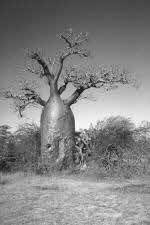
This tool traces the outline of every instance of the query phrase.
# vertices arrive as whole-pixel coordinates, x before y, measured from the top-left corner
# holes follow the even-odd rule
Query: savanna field
[[[150,78],[149,74],[150,44],[150,1],[122,1],[118,0],[108,1],[88,1],[68,0],[64,1],[48,0],[15,1],[1,0],[0,11],[1,38],[0,45],[0,172],[0,225],[150,225]]]
[[[82,140],[87,143],[85,147],[82,161],[78,154],[77,170],[73,172],[69,171],[57,173],[45,173],[41,170],[36,174],[38,153],[40,148],[40,135],[39,128],[33,124],[26,124],[14,133],[9,132],[9,126],[1,126],[0,155],[0,225],[150,225],[150,148],[150,139],[149,135],[150,129],[150,123],[145,123],[137,128],[128,119],[120,117],[112,117],[104,121],[98,122],[96,126],[88,130],[84,130],[79,133],[81,137],[78,147],[82,147]],[[81,163],[87,166],[82,171]]]
[[[21,225],[25,224],[32,225],[75,225],[79,224],[94,225],[142,225],[146,225],[150,224],[150,180],[148,176],[131,179],[111,179],[95,180],[71,175],[61,176],[44,176],[31,174],[31,175],[22,173],[6,174],[0,173],[0,225]]]

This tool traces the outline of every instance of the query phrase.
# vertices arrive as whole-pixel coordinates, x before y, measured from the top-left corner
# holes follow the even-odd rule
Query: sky
[[[144,120],[150,120],[150,40],[150,1],[138,0],[101,0],[59,0],[1,0],[0,13],[0,88],[7,88],[20,76],[28,79],[31,75],[25,71],[25,52],[29,49],[42,49],[46,56],[54,56],[56,51],[63,48],[63,44],[58,40],[57,35],[65,29],[71,27],[77,32],[88,32],[90,37],[89,46],[93,53],[92,62],[101,65],[106,65],[119,64],[126,68],[142,83],[138,90],[131,87],[121,87],[116,90],[109,92],[105,92],[101,90],[90,91],[91,94],[96,97],[96,101],[81,100],[72,106],[76,121],[76,129],[83,128],[88,128],[91,122],[94,124],[98,121],[106,117],[119,115],[131,118],[137,125]],[[35,122],[39,123],[40,119],[41,109],[28,109],[24,114],[24,118],[19,118],[10,105],[10,101],[6,100],[0,100],[0,125],[7,124],[16,129],[18,125],[27,122]],[[43,96],[47,96],[48,91],[45,87]]]

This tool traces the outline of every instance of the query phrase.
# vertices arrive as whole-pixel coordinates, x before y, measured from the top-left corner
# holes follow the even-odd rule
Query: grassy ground
[[[32,225],[108,225],[146,225],[150,224],[150,180],[149,178],[124,181],[117,181],[117,180],[97,182],[81,180],[72,177],[68,178],[58,177],[43,177],[31,175],[26,176],[22,174],[7,175],[7,176],[0,174],[0,225],[21,225],[25,224]]]

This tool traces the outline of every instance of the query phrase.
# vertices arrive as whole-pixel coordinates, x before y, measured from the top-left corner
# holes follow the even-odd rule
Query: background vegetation
[[[94,176],[97,178],[113,176],[129,178],[134,176],[149,175],[150,173],[150,123],[144,120],[137,128],[130,118],[126,118],[119,116],[115,117],[110,117],[101,121],[98,121],[96,125],[90,125],[89,129],[80,130],[77,134],[80,136],[80,141],[79,146],[82,150],[82,162],[78,150],[76,150],[76,164],[77,166],[75,172],[89,176]],[[17,131],[13,132],[9,132],[11,128],[7,125],[0,126],[0,171],[4,172],[25,171],[25,172],[32,171],[37,171],[38,161],[40,154],[40,128],[35,124],[25,124],[18,127]],[[81,142],[86,144],[82,148]]]

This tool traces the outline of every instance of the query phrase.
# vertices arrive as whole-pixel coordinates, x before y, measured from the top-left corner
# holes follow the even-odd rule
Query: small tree
[[[7,125],[1,125],[0,128],[0,158],[5,157],[3,156],[7,155],[7,147],[11,134],[12,133],[8,130],[11,128]]]
[[[35,124],[30,124],[26,123],[26,124],[21,125],[14,134],[15,138],[15,142],[17,158],[17,164],[18,168],[23,169],[36,169],[37,167],[38,158],[40,155],[40,134],[39,127]]]
[[[13,161],[14,159],[14,154],[15,150],[14,145],[14,139],[13,135],[10,131],[10,129],[11,127],[7,125],[1,125],[0,128],[0,170],[6,171],[10,170],[9,162]]]
[[[41,78],[46,78],[48,84],[50,88],[50,95],[47,101],[44,101],[28,82],[24,82],[21,90],[21,94],[14,94],[9,90],[2,93],[5,98],[10,98],[14,99],[16,110],[18,110],[21,116],[23,111],[28,105],[35,104],[40,104],[43,108],[41,116],[41,159],[42,163],[49,167],[67,168],[73,165],[73,154],[75,142],[74,140],[75,126],[74,116],[70,107],[81,97],[82,93],[91,88],[105,88],[107,91],[117,87],[121,84],[125,85],[133,83],[127,71],[121,69],[117,66],[106,67],[100,66],[96,67],[92,66],[83,66],[77,67],[68,65],[67,58],[74,56],[78,56],[85,59],[89,57],[90,53],[87,47],[88,38],[88,34],[82,32],[78,34],[74,33],[72,29],[68,29],[59,36],[66,46],[62,51],[58,53],[56,57],[45,59],[39,51],[33,51],[28,54],[28,58],[36,64],[26,65],[29,72],[40,75]],[[74,92],[70,94],[68,98],[63,100],[61,96],[70,82],[72,84]],[[62,85],[59,84],[61,80]]]

